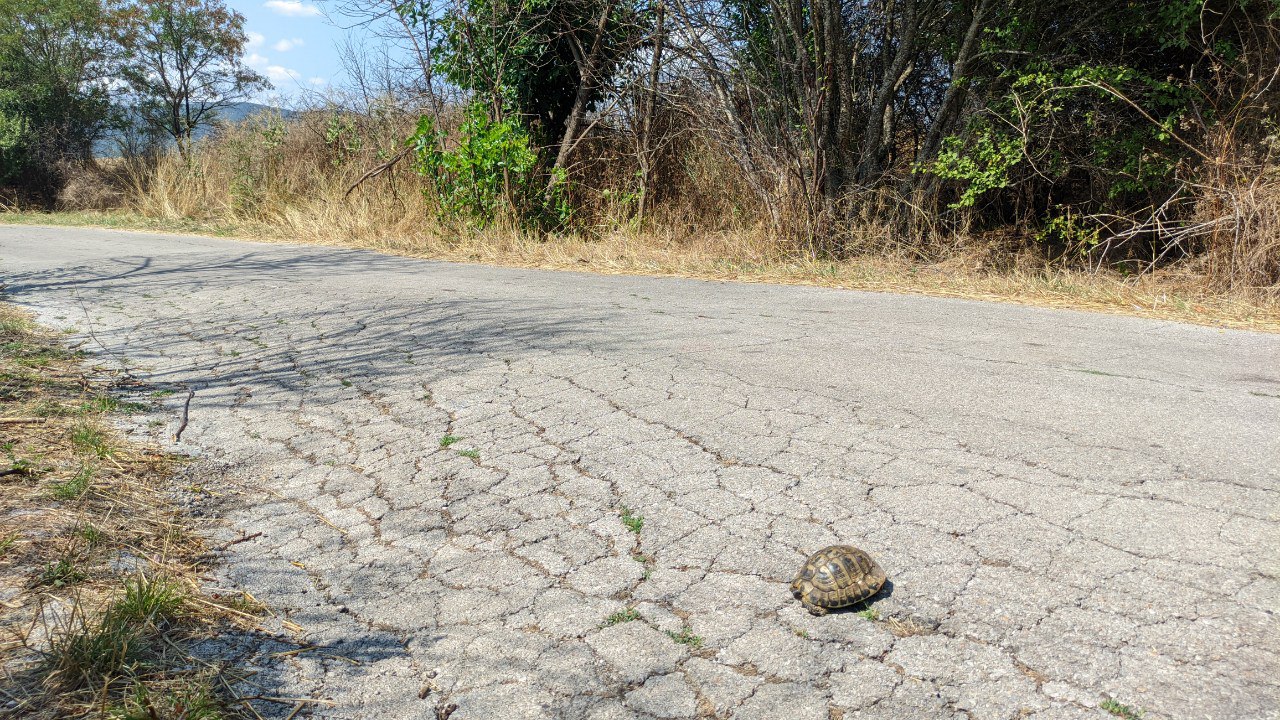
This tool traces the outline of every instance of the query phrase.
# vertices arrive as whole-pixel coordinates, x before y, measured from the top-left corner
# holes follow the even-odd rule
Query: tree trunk
[[[916,0],[898,0],[902,3],[901,26],[898,36],[898,45],[892,61],[883,73],[868,109],[866,126],[863,133],[860,162],[857,173],[858,182],[865,184],[872,183],[882,172],[883,150],[886,140],[891,141],[892,126],[887,132],[884,126],[887,111],[892,102],[913,57],[919,27]]]
[[[822,170],[821,187],[823,196],[830,201],[838,197],[844,186],[844,166],[840,144],[841,115],[847,110],[842,104],[843,99],[841,89],[848,81],[841,72],[845,67],[845,40],[840,0],[821,0],[821,12],[815,12],[816,16],[821,18],[821,35],[816,39],[821,52],[822,91],[821,96],[822,105],[819,153],[816,166]]]
[[[963,102],[967,91],[966,75],[969,69],[969,63],[979,47],[977,39],[982,27],[989,0],[978,0],[972,14],[972,18],[952,67],[950,82],[916,158],[917,162],[927,162],[933,159],[937,152],[944,134],[949,128],[952,119]]]
[[[649,190],[652,179],[652,129],[656,108],[664,42],[665,6],[660,0],[656,7],[653,54],[649,70],[647,94],[643,109],[644,114],[640,130],[638,161],[640,166],[641,182],[637,213],[638,222],[642,227],[650,194]]]
[[[599,19],[597,23],[589,52],[578,60],[580,78],[574,102],[566,126],[546,189],[546,195],[548,200],[557,181],[557,170],[563,169],[571,152],[577,143],[576,135],[582,119],[585,115],[588,102],[595,78],[596,67],[606,25],[613,8],[613,0],[609,0],[604,5]]]

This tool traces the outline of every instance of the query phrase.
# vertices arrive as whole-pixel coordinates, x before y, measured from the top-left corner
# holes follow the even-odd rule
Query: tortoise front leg
[[[817,616],[823,616],[828,614],[828,609],[817,605],[805,599],[801,599],[802,604],[807,611],[812,615]]]

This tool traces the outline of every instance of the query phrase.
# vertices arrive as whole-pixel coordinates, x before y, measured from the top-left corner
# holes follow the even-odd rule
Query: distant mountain
[[[234,123],[240,123],[252,115],[267,111],[278,113],[287,119],[295,115],[295,111],[251,102],[239,102],[219,110],[220,121]]]
[[[295,111],[251,102],[237,102],[217,110],[217,123],[237,124],[254,115],[265,112],[275,112],[287,119],[296,115]],[[119,157],[121,140],[125,140],[131,132],[125,131],[114,131],[106,134],[95,143],[94,152],[97,157]],[[196,130],[194,137],[198,139],[209,136],[215,128],[211,125],[204,125]],[[136,118],[136,113],[130,112],[133,117],[134,135],[141,136],[142,122]]]

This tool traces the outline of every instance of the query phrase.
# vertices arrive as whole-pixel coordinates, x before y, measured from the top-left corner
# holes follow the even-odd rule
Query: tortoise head
[[[790,589],[793,596],[797,599],[802,599],[803,591],[801,578],[797,577],[790,583]]]

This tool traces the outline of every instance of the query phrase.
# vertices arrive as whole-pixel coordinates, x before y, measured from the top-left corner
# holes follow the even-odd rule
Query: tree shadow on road
[[[146,379],[157,384],[176,383],[198,391],[208,386],[273,385],[290,390],[311,384],[318,375],[349,380],[376,375],[386,379],[463,372],[513,354],[582,351],[585,338],[596,351],[619,340],[644,340],[633,333],[617,338],[608,328],[618,308],[586,305],[574,298],[554,300],[470,294],[465,275],[476,268],[400,258],[353,250],[302,251],[286,248],[226,255],[214,253],[176,256],[109,258],[88,265],[8,274],[4,290],[20,302],[31,296],[73,296],[84,317],[71,316],[68,322],[85,324],[97,349],[154,370]],[[114,309],[137,319],[129,328],[110,330],[96,326],[97,305],[115,300]],[[163,361],[197,349],[199,343],[215,343],[219,355],[205,364],[177,368]],[[317,283],[333,290],[317,295]],[[389,288],[403,277],[406,286]]]
[[[469,292],[463,277],[422,284],[423,275],[445,266],[356,251],[302,252],[288,249],[226,255],[111,259],[80,267],[7,274],[5,290],[18,301],[53,298],[76,309],[67,320],[91,337],[86,349],[109,355],[153,389],[191,390],[188,409],[195,423],[206,408],[270,409],[285,398],[331,407],[363,393],[374,397],[386,389],[415,390],[413,401],[432,383],[468,372],[511,372],[510,359],[532,355],[564,359],[566,375],[574,372],[574,359],[621,341],[643,339],[608,329],[618,310],[582,304],[578,298],[542,300]],[[325,713],[326,697],[337,692],[362,699],[361,717],[405,715],[405,703],[423,703],[422,715],[433,716],[438,697],[417,698],[424,679],[417,676],[408,646],[414,635],[382,629],[330,604],[314,591],[307,596],[288,593],[284,607],[261,616],[264,632],[229,626],[195,650],[211,663],[231,662],[243,679],[230,685],[240,704],[248,703],[262,718]],[[252,587],[278,589],[296,583],[262,554],[235,552],[235,577],[225,578],[227,587],[244,586],[240,579],[252,576]],[[325,297],[315,288],[338,274],[346,276],[344,287]],[[188,394],[176,391],[167,402],[179,407]],[[405,279],[403,293],[386,289],[399,278]],[[293,697],[310,688],[319,688],[317,697]],[[97,318],[110,313],[125,316],[100,323]],[[209,515],[223,515],[218,507],[208,507]],[[426,404],[405,403],[409,412]],[[289,629],[295,619],[302,631]]]

